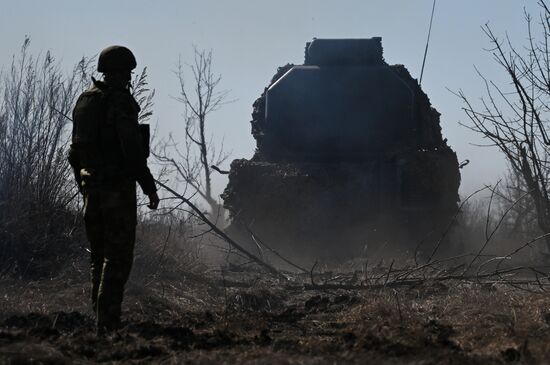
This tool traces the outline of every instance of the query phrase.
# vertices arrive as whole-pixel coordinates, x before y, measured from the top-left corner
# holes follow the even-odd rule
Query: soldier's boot
[[[102,276],[97,299],[97,323],[98,333],[103,332],[111,332],[121,327],[121,308],[123,297],[124,287],[128,279],[132,263],[131,256],[129,259],[121,260],[105,259]]]

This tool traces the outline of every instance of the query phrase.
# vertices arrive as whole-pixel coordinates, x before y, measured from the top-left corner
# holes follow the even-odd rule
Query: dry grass
[[[17,346],[39,343],[62,354],[66,361],[132,361],[140,363],[177,363],[185,359],[187,363],[312,364],[376,363],[381,364],[498,364],[510,362],[530,364],[544,364],[550,351],[550,299],[549,295],[523,291],[509,286],[457,281],[435,282],[427,281],[399,289],[383,288],[372,290],[305,290],[297,276],[291,286],[259,273],[217,273],[211,272],[172,279],[157,280],[148,285],[134,279],[128,285],[124,314],[127,324],[118,337],[106,341],[92,337],[93,327],[88,308],[88,286],[86,280],[70,280],[66,277],[40,282],[2,281],[0,340],[0,359],[13,359]],[[60,330],[40,329],[49,326],[57,319]],[[91,342],[96,346],[94,352],[88,352],[83,344]],[[68,314],[60,317],[59,313],[79,312],[74,319]],[[28,313],[37,313],[42,316],[34,317]],[[15,321],[13,315],[23,315]]]

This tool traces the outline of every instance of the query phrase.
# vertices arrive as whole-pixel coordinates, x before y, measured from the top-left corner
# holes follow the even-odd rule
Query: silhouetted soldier
[[[104,74],[104,81],[93,80],[93,86],[80,95],[73,111],[73,129],[69,160],[80,188],[84,195],[85,209],[84,217],[87,236],[91,247],[92,305],[97,317],[98,333],[114,330],[120,326],[121,306],[125,284],[128,279],[132,264],[135,239],[136,213],[136,180],[149,198],[149,208],[154,209],[158,207],[159,201],[154,181],[146,162],[148,146],[141,135],[138,120],[139,107],[129,90],[131,72],[136,66],[135,57],[129,49],[121,46],[111,46],[102,51],[98,60],[98,71]]]

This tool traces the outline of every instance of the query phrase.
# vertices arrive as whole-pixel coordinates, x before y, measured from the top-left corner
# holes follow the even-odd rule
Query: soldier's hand
[[[157,208],[159,204],[160,200],[156,192],[148,195],[149,200],[149,204],[147,206],[151,209],[157,209]]]

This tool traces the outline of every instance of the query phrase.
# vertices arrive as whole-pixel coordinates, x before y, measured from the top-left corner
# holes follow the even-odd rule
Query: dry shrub
[[[78,247],[71,243],[75,216],[77,194],[66,158],[68,118],[76,97],[83,88],[90,65],[89,60],[83,58],[68,76],[61,71],[60,65],[49,52],[35,57],[29,53],[30,39],[24,41],[20,54],[14,58],[10,67],[0,80],[0,266],[6,272],[26,277],[37,277],[52,274],[62,267],[65,260],[73,255]]]
[[[483,255],[490,255],[503,256],[509,254],[529,241],[540,235],[539,229],[524,209],[530,202],[529,197],[524,195],[520,200],[515,200],[505,189],[505,184],[496,185],[492,198],[488,196],[473,199],[465,203],[457,220],[456,226],[452,233],[452,238],[462,249],[462,253],[470,253],[477,252],[487,242]],[[514,259],[523,262],[536,260],[541,248],[542,240],[514,255]],[[529,214],[534,211],[530,210]]]
[[[150,282],[155,280],[174,279],[180,279],[187,275],[200,272],[203,268],[201,257],[201,242],[193,237],[194,227],[187,219],[173,215],[164,215],[160,214],[141,220],[137,227],[134,264],[132,276],[134,280]]]

